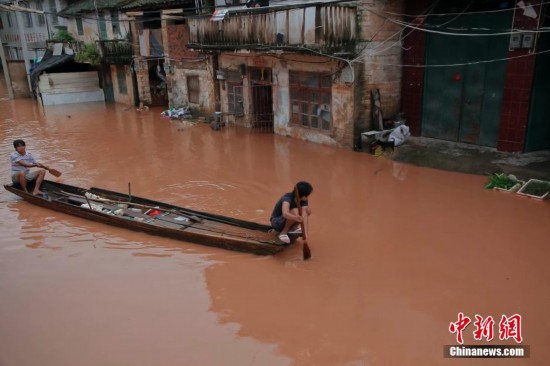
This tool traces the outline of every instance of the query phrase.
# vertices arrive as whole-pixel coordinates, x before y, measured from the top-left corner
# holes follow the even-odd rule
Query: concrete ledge
[[[50,94],[42,93],[41,95],[44,105],[52,105],[65,104],[78,103],[91,102],[104,101],[105,99],[103,89],[99,89],[95,91],[80,92],[78,93],[60,93]]]

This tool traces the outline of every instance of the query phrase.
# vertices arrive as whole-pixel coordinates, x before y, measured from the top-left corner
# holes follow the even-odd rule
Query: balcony
[[[129,41],[123,40],[104,40],[100,41],[96,41],[97,43],[98,49],[102,58],[102,62],[112,64],[129,64],[132,62],[133,54],[133,50],[132,45]]]
[[[234,10],[230,9],[221,21],[212,21],[210,17],[200,17],[188,19],[190,35],[189,48],[198,49],[225,50],[238,50],[242,49],[259,50],[279,49],[284,50],[304,50],[304,48],[329,54],[344,53],[352,53],[355,48],[357,7],[348,5],[318,5],[306,7],[279,9],[270,7],[245,10],[240,7]]]

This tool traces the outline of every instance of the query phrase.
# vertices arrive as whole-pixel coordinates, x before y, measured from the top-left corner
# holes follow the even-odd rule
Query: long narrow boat
[[[46,194],[42,196],[35,196],[30,193],[26,193],[17,185],[4,185],[5,189],[19,196],[30,203],[64,213],[120,227],[185,241],[233,250],[263,255],[274,254],[281,251],[288,246],[277,238],[276,232],[268,225],[193,210],[152,200],[98,188],[87,189],[45,180],[40,188]],[[292,235],[291,240],[296,239],[297,235]],[[31,186],[28,192],[32,192]]]

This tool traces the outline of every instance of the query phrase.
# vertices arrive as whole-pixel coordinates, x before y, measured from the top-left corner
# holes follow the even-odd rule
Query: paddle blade
[[[48,171],[53,175],[56,177],[60,177],[62,174],[62,173],[55,169],[49,169]]]
[[[307,243],[305,241],[303,244],[303,259],[305,260],[309,260],[307,259],[311,258],[311,252],[309,247]]]

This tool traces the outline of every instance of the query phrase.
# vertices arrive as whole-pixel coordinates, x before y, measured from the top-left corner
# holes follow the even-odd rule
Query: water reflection
[[[485,178],[419,168],[354,152],[232,127],[213,132],[207,124],[186,124],[160,118],[160,108],[141,112],[121,106],[101,103],[41,108],[29,100],[0,101],[0,155],[9,156],[14,138],[25,138],[29,150],[43,161],[63,172],[62,181],[75,186],[98,187],[126,192],[130,182],[132,194],[210,212],[267,223],[275,200],[298,180],[307,179],[313,184],[310,248],[314,257],[308,262],[301,261],[301,245],[292,246],[276,257],[261,257],[181,242],[100,224],[29,205],[3,190],[0,194],[0,282],[3,297],[0,303],[0,351],[7,365],[188,364],[407,365],[444,364],[442,345],[454,342],[447,325],[459,311],[489,315],[520,312],[526,318],[529,345],[538,350],[529,360],[536,364],[550,358],[546,345],[550,340],[544,323],[532,319],[543,319],[550,302],[539,296],[547,290],[550,212],[546,204],[482,190]],[[1,164],[0,175],[9,178],[9,165]],[[422,336],[410,337],[422,328]]]

